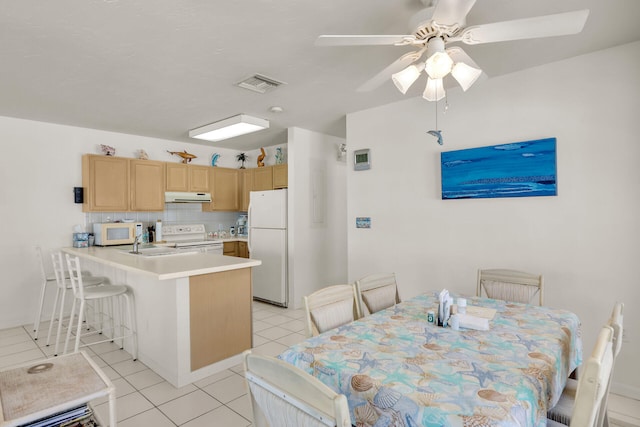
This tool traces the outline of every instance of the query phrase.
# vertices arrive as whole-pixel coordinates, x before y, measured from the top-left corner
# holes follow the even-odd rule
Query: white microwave
[[[140,238],[142,237],[143,229],[143,224],[139,222],[133,223],[124,222],[122,223],[93,223],[94,244],[98,246],[121,245],[133,243],[136,236]]]

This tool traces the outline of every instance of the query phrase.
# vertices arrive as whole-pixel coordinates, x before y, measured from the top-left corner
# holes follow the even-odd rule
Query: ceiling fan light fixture
[[[447,75],[451,70],[453,65],[453,61],[449,55],[445,51],[445,44],[443,39],[439,37],[435,37],[428,42],[427,52],[426,69],[427,74],[433,79],[440,79]]]
[[[443,79],[436,79],[428,78],[426,87],[423,93],[423,98],[429,101],[437,101],[443,98],[446,94],[443,84]]]
[[[419,78],[420,74],[423,70],[425,65],[422,62],[416,65],[414,64],[407,67],[401,71],[392,75],[392,80],[395,85],[402,94],[406,94],[407,91],[415,81]]]
[[[215,122],[189,131],[189,137],[199,139],[215,142],[269,128],[269,121],[244,114],[240,114],[217,122]]]
[[[475,83],[482,73],[482,70],[468,65],[462,62],[457,62],[452,69],[451,74],[460,85],[464,92]]]

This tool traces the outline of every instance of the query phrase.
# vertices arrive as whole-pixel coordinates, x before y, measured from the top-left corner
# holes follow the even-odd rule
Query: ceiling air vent
[[[259,74],[256,74],[236,83],[237,86],[260,93],[265,93],[272,90],[285,83]]]

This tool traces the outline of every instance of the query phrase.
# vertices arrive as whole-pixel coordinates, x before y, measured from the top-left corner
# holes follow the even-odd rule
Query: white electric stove
[[[179,250],[192,252],[197,251],[210,253],[223,254],[223,245],[222,241],[208,240],[204,224],[189,224],[185,225],[162,225],[162,232],[163,242],[153,242],[156,246],[160,245],[174,247]]]

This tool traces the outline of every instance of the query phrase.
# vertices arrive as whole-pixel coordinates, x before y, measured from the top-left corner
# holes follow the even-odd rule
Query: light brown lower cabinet
[[[238,248],[237,241],[233,241],[229,242],[224,242],[223,245],[223,255],[230,256],[238,256]]]
[[[237,241],[238,247],[238,257],[246,258],[250,258],[249,257],[248,245],[247,242],[241,241]]]
[[[252,347],[252,315],[251,268],[245,268],[236,270],[193,276],[189,278],[191,372],[240,353]]]

